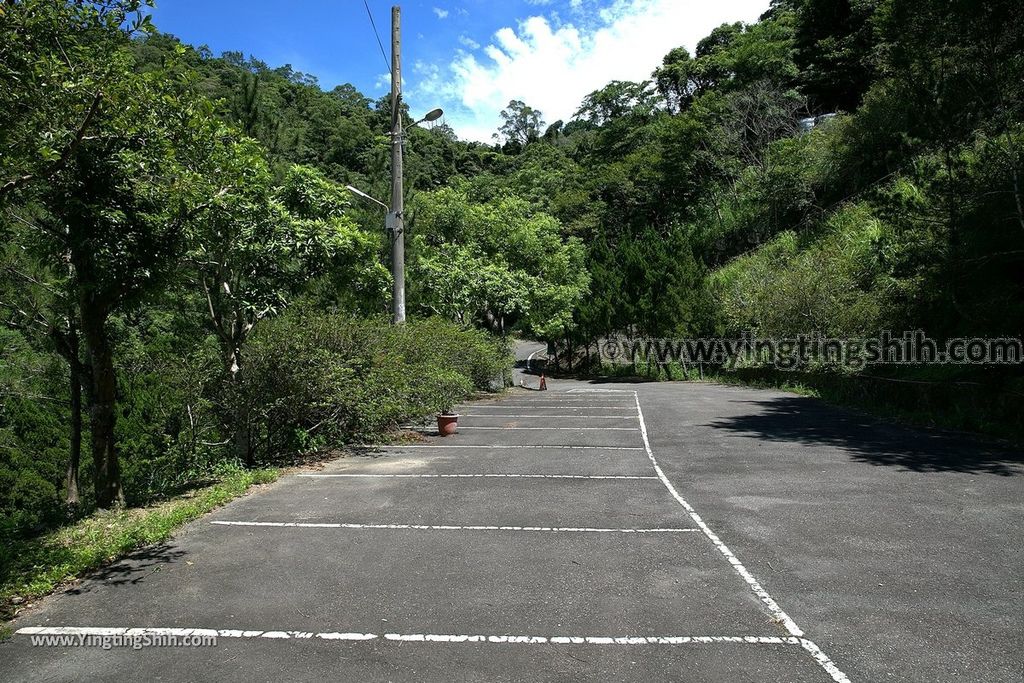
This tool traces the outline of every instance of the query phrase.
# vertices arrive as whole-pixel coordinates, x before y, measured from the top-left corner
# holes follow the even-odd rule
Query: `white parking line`
[[[209,524],[224,526],[287,528],[321,529],[386,530],[449,531],[512,531],[566,533],[608,533],[631,534],[682,533],[700,531],[695,528],[611,528],[565,527],[515,526],[470,525],[430,525],[394,524],[319,523],[279,522],[212,521]]]
[[[145,636],[208,637],[239,639],[263,639],[298,640],[315,639],[330,641],[370,641],[379,639],[400,642],[423,642],[457,644],[465,643],[624,646],[660,645],[664,646],[733,644],[740,645],[804,645],[801,638],[772,636],[566,636],[509,635],[394,633],[385,633],[281,631],[230,629],[146,627],[87,627],[50,626],[46,627],[22,627],[16,631],[16,635],[39,636],[120,636],[128,638]]]
[[[526,402],[538,400],[566,402],[575,401],[609,403],[613,402],[628,403],[630,396],[626,394],[619,396],[613,396],[570,394],[546,391],[543,396],[537,396],[537,391],[527,393],[516,394],[494,399],[492,404],[508,404],[518,402]],[[466,401],[467,406],[471,401]]]
[[[537,404],[530,403],[526,404],[506,405],[475,405],[471,407],[475,410],[486,409],[504,409],[508,408],[521,409],[552,409],[575,410],[619,410],[632,408],[632,405],[614,405],[592,406],[567,405]]]
[[[837,683],[850,683],[848,678],[817,645],[805,638],[802,630],[753,576],[735,555],[711,529],[696,512],[694,508],[680,495],[664,473],[653,453],[648,436],[647,429],[639,399],[638,392],[633,392],[645,449],[657,475],[673,497],[686,511],[693,521],[724,557],[766,607],[771,615],[784,626],[803,648],[809,652]]]
[[[586,407],[590,406],[605,407],[616,407],[627,408],[632,407],[630,403],[616,399],[612,401],[583,397],[579,397],[567,399],[548,396],[543,396],[531,400],[507,399],[502,401],[488,402],[480,404],[474,403],[458,404],[472,407],[476,406],[485,407],[499,407],[535,405],[539,402],[544,405],[557,405],[569,407]]]
[[[564,389],[559,388],[551,390],[551,394],[565,396],[572,396],[582,394],[596,395],[611,394],[624,394],[628,397],[633,393],[633,389],[587,389],[583,390],[579,389]]]
[[[644,447],[598,446],[556,445],[446,445],[420,444],[413,444],[411,445],[388,445],[370,447],[381,450],[388,449],[394,450],[415,449],[439,449],[443,450],[454,449],[508,450],[546,449],[569,450],[596,450],[619,451],[643,451]]]
[[[657,476],[619,475],[573,475],[551,474],[404,474],[373,474],[356,473],[352,474],[300,474],[296,476],[303,478],[441,478],[500,478],[523,479],[564,479],[627,480],[657,480]]]
[[[459,426],[459,430],[502,430],[506,431],[513,430],[546,431],[631,431],[635,432],[640,430],[634,427],[529,427],[507,426],[464,426]]]
[[[674,645],[697,644],[789,644],[794,645],[799,644],[796,638],[749,636],[533,636],[511,635],[486,636],[480,635],[416,634],[385,634],[384,639],[408,642],[440,642],[447,643],[480,642],[507,644],[550,644],[563,645],[572,644],[628,646],[633,645]]]
[[[528,418],[532,419],[543,418],[595,419],[620,419],[637,420],[637,415],[583,415],[561,414],[535,414],[531,415],[519,414],[495,414],[463,413],[460,417],[479,418]]]
[[[536,391],[518,393],[494,399],[486,402],[493,405],[505,405],[517,403],[527,403],[533,401],[568,402],[585,402],[609,404],[609,403],[628,404],[631,397],[629,394],[610,396],[595,395],[569,394],[547,391],[543,392],[543,396],[538,396]],[[474,402],[467,400],[459,404],[468,405]]]
[[[631,404],[620,402],[593,402],[592,399],[586,402],[575,402],[559,401],[548,398],[536,400],[545,402],[541,404],[533,402],[514,402],[490,404],[479,407],[530,407],[534,405],[540,405],[571,408],[615,408],[628,409],[632,407]],[[466,407],[472,408],[477,406],[466,404]]]

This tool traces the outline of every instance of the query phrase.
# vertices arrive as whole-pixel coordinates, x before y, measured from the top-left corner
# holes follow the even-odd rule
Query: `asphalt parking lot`
[[[597,385],[569,381],[463,407],[459,435],[414,445],[374,448],[289,477],[185,527],[170,543],[140,552],[18,618],[14,639],[0,646],[2,680],[678,680],[682,681],[1021,680],[1022,476],[1019,453],[958,437],[892,427],[787,394],[701,385]],[[128,634],[217,634],[216,647],[113,648],[32,646],[32,635]]]

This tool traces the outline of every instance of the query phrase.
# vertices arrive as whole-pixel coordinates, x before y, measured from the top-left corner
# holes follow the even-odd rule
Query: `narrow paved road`
[[[550,392],[517,390],[506,398],[462,407],[461,434],[412,446],[373,449],[282,480],[264,492],[242,499],[185,528],[171,543],[136,554],[18,619],[14,639],[0,646],[2,680],[340,680],[1021,681],[1022,672],[1022,454],[962,437],[897,428],[788,394],[693,384],[595,384],[549,380]],[[32,634],[118,634],[135,627],[180,637],[196,628],[218,635],[216,647],[125,649],[32,646]]]
[[[538,388],[538,382],[537,373],[543,368],[546,357],[547,346],[544,342],[526,341],[518,341],[514,349],[516,360],[513,376],[513,385],[518,388],[525,382],[529,388]]]

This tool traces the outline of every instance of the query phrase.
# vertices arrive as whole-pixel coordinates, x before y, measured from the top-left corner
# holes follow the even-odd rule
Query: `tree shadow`
[[[365,445],[351,445],[346,448],[345,457],[361,458],[374,460],[386,457],[390,454],[389,449],[392,448],[400,447],[400,444],[393,446]]]
[[[547,364],[545,360],[539,360],[535,359],[531,362],[526,359],[517,359],[514,364],[514,369],[521,371],[522,374],[527,375],[539,376],[543,372],[545,372]]]
[[[65,593],[78,595],[87,593],[110,586],[138,585],[152,574],[161,570],[164,566],[181,559],[187,552],[173,548],[165,543],[140,549],[113,563],[88,574],[84,581],[65,590]]]
[[[632,384],[663,383],[665,381],[637,375],[625,375],[623,376],[595,376],[582,378],[585,382],[596,385],[607,384]]]
[[[912,428],[886,423],[864,415],[840,409],[812,399],[795,396],[733,402],[754,406],[754,412],[717,420],[706,425],[713,428],[777,442],[796,442],[811,445],[826,445],[844,450],[855,460],[878,466],[888,466],[914,472],[947,472],[1016,476],[1024,474],[1024,453],[1010,446],[970,435],[932,429]]]

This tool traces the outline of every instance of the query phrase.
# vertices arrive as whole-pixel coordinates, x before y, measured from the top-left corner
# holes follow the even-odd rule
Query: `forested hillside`
[[[393,331],[379,317],[388,311],[387,241],[379,208],[350,197],[346,183],[379,197],[388,196],[390,100],[372,100],[348,85],[325,91],[309,76],[232,52],[219,56],[158,33],[128,0],[97,5],[27,0],[0,4],[0,317],[0,500],[5,534],[23,534],[122,499],[141,503],[229,467],[270,462],[371,435],[484,388],[508,367],[499,336],[515,333],[558,342],[561,351],[580,359],[598,338],[617,333],[656,336],[824,334],[851,337],[919,329],[936,338],[1022,336],[1024,319],[1024,21],[1012,0],[777,0],[758,23],[722,25],[694,47],[671,50],[645,82],[611,82],[582,101],[572,121],[548,122],[526,102],[510,102],[496,145],[461,142],[447,125],[409,129],[406,148],[409,308],[417,321]],[[956,404],[964,426],[985,430],[1012,413],[1023,387],[1020,374],[1003,368],[911,368],[885,377],[919,383],[944,401],[965,381],[984,388],[986,403]]]

